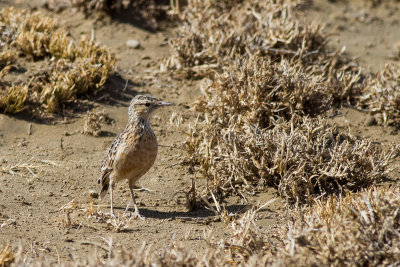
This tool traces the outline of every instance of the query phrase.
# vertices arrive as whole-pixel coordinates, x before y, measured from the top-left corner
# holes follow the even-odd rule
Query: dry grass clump
[[[295,211],[291,215],[295,218],[289,228],[286,247],[280,254],[281,265],[312,266],[390,266],[397,265],[400,261],[400,215],[399,211],[400,201],[400,187],[381,187],[367,190],[361,193],[351,194],[343,198],[332,196],[323,201],[319,201],[305,212],[301,210]]]
[[[87,113],[84,119],[83,133],[89,135],[91,135],[97,137],[101,136],[102,133],[101,128],[101,124],[104,123],[110,124],[112,121],[109,117],[107,113],[103,110],[104,111],[96,111],[98,112],[92,111]]]
[[[21,111],[27,103],[44,107],[49,112],[54,112],[58,110],[61,103],[73,100],[77,95],[97,90],[104,84],[106,80],[113,72],[115,60],[108,48],[103,47],[91,40],[82,39],[79,44],[75,44],[72,39],[68,37],[66,32],[57,29],[56,21],[38,12],[31,13],[26,10],[17,10],[13,8],[8,8],[0,10],[0,23],[7,31],[0,36],[3,47],[7,49],[2,53],[4,59],[0,61],[5,66],[2,71],[2,77],[11,71],[9,66],[15,59],[15,55],[21,55],[32,56],[40,67],[40,59],[46,63],[45,71],[33,74],[34,78],[19,85],[12,85],[3,81],[4,88],[0,95],[5,95],[0,98],[0,109],[8,113],[15,113]]]
[[[89,203],[87,204],[78,203],[75,199],[72,200],[68,203],[62,206],[58,211],[62,213],[59,218],[63,228],[78,228],[82,227],[82,222],[75,221],[75,215],[84,213],[88,221],[94,221],[98,223],[103,223],[106,227],[108,229],[115,232],[122,232],[127,230],[131,226],[131,222],[134,218],[126,209],[122,215],[117,214],[117,217],[114,217],[107,213],[102,212],[99,208],[99,206],[95,205],[91,196],[89,196]],[[97,227],[91,226],[95,228]]]
[[[85,14],[91,14],[97,12],[106,12],[119,11],[130,8],[134,7],[139,8],[144,8],[146,7],[151,9],[145,12],[150,12],[157,7],[168,5],[170,1],[156,0],[152,0],[148,1],[144,0],[111,0],[113,1],[107,0],[100,0],[102,1],[94,0],[70,0],[72,6],[79,9],[82,9]]]
[[[261,229],[257,224],[258,211],[265,206],[269,204],[267,203],[257,209],[254,207],[246,212],[241,218],[231,223],[231,237],[229,241],[225,241],[224,246],[226,253],[229,258],[229,263],[238,264],[248,264],[249,258],[272,257],[276,252],[276,250],[265,233]],[[272,236],[270,232],[270,236]]]
[[[161,266],[222,266],[227,263],[224,253],[222,249],[217,247],[211,247],[209,248],[201,254],[194,250],[190,251],[183,246],[178,244],[173,244],[168,248],[164,249],[160,256],[157,257],[153,262],[153,264]]]
[[[40,173],[43,171],[44,165],[39,163],[33,159],[35,158],[33,157],[28,160],[24,161],[22,160],[16,164],[11,165],[3,167],[1,167],[0,171],[4,173],[8,173],[14,176],[14,175],[18,175],[23,176],[24,172],[25,173],[31,174],[34,178],[35,177]],[[57,166],[57,163],[54,162],[49,160],[41,160],[41,163],[45,163],[50,165]]]
[[[17,113],[21,111],[25,108],[25,104],[28,92],[28,86],[24,85],[14,85],[10,87],[7,87],[4,89],[0,91],[0,110],[5,111],[3,112],[8,113],[12,114]]]
[[[260,58],[245,59],[238,63],[234,64],[223,73],[215,76],[213,80],[206,80],[202,85],[203,96],[196,102],[196,109],[201,112],[206,113],[226,126],[230,121],[239,117],[248,122],[253,123],[263,128],[269,127],[275,121],[282,118],[289,119],[295,114],[304,115],[315,115],[330,108],[336,103],[349,98],[354,93],[352,88],[358,77],[341,76],[341,84],[327,80],[325,76],[318,72],[308,72],[299,64],[292,64],[285,59],[278,63],[273,63]]]
[[[1,72],[5,67],[10,65],[15,62],[16,58],[16,54],[15,51],[6,50],[8,51],[1,51],[0,54],[0,78],[4,77],[3,76],[2,74],[1,76]]]
[[[359,106],[363,109],[368,109],[372,113],[381,113],[383,116],[383,121],[384,125],[391,125],[400,126],[400,65],[391,64],[393,65],[386,65],[382,71],[374,77],[370,77],[365,86],[364,91],[358,102]]]
[[[81,9],[87,14],[89,14],[93,12],[106,11],[110,11],[114,9],[120,10],[120,9],[124,7],[125,8],[128,6],[131,1],[129,0],[123,0],[111,1],[103,0],[99,1],[95,0],[71,0],[71,5],[74,7]]]
[[[191,140],[186,143],[190,156],[190,161],[195,170],[207,180],[207,195],[211,191],[223,196],[232,192],[241,194],[245,192],[251,193],[255,190],[260,190],[267,185],[277,187],[281,195],[287,199],[289,203],[312,203],[314,198],[327,194],[344,192],[346,189],[354,191],[384,180],[388,172],[387,165],[397,154],[398,147],[394,146],[388,151],[382,151],[380,147],[369,141],[358,139],[344,132],[340,132],[338,128],[330,125],[324,119],[312,119],[295,117],[289,121],[278,121],[272,129],[264,129],[246,122],[246,118],[239,115],[233,118],[227,126],[219,123],[218,118],[207,118],[192,127]]]
[[[201,114],[196,121],[191,123],[190,140],[185,144],[189,154],[189,161],[198,173],[208,180],[208,189],[222,196],[231,192],[240,193],[244,191],[250,192],[268,185],[277,187],[280,193],[291,202],[310,202],[315,197],[330,193],[341,192],[345,189],[356,190],[382,180],[387,173],[386,165],[396,154],[394,149],[388,152],[383,152],[369,141],[359,140],[326,123],[323,119],[312,119],[300,117],[306,115],[316,115],[329,108],[335,103],[350,97],[353,86],[359,76],[342,76],[342,84],[335,86],[335,82],[328,81],[322,73],[305,72],[301,64],[292,64],[286,60],[276,63],[268,62],[261,58],[253,58],[236,64],[223,73],[215,76],[213,81],[209,80],[204,82],[202,88],[203,96],[196,102],[195,107]]]
[[[110,16],[115,19],[128,20],[133,23],[150,30],[159,30],[162,22],[168,20],[168,10],[170,7],[170,2],[174,2],[171,0],[62,0],[64,1],[56,0],[43,0],[44,7],[55,12],[71,7],[82,12],[89,17],[101,18],[105,15]]]
[[[212,75],[212,70],[220,71],[234,61],[247,56],[253,57],[258,56],[275,62],[286,58],[292,62],[299,62],[306,66],[319,64],[324,65],[330,64],[335,66],[340,60],[335,53],[331,54],[326,48],[327,35],[323,34],[319,25],[302,25],[293,18],[292,14],[296,1],[262,1],[252,0],[250,1],[190,1],[184,11],[180,15],[184,23],[171,43],[173,55],[166,63],[167,67],[183,71],[189,76],[198,76],[202,77]],[[325,71],[334,70],[326,67]],[[319,70],[324,72],[324,67]]]
[[[0,10],[0,23],[5,30],[0,38],[2,46],[9,46],[16,47],[18,50],[27,55],[31,55],[35,57],[40,57],[46,55],[48,47],[47,45],[51,39],[51,35],[56,29],[56,22],[57,21],[38,12],[31,13],[29,10],[17,10],[11,7]]]
[[[0,248],[0,266],[2,267],[6,267],[11,266],[15,259],[15,256],[10,246],[6,246],[2,245]]]
[[[322,119],[300,118],[305,115],[314,117],[340,103],[346,102],[354,104],[364,98],[360,96],[364,85],[359,82],[361,75],[358,70],[345,62],[340,52],[331,53],[327,47],[328,36],[323,34],[319,26],[300,25],[291,14],[296,3],[289,1],[254,1],[234,2],[218,1],[189,1],[187,8],[179,14],[184,22],[176,39],[171,41],[174,52],[173,57],[167,62],[168,66],[199,77],[209,76],[210,80],[203,81],[202,91],[203,95],[195,104],[195,109],[200,112],[196,122],[191,122],[190,139],[186,144],[191,165],[207,182],[206,194],[213,192],[220,196],[234,192],[241,194],[245,191],[251,193],[268,185],[276,187],[289,203],[312,203],[314,198],[334,193],[342,193],[346,190],[356,191],[384,180],[388,172],[387,165],[397,154],[395,147],[385,152],[369,141],[358,139],[328,124]],[[395,81],[396,74],[390,73],[391,80]]]
[[[81,40],[80,44],[76,47],[70,44],[66,45],[67,41],[63,40],[65,46],[59,46],[73,51],[71,52],[55,50],[59,53],[54,53],[55,56],[60,56],[60,58],[51,70],[52,72],[49,77],[49,82],[43,83],[40,92],[40,102],[44,103],[50,113],[57,110],[60,103],[70,101],[77,95],[87,92],[95,91],[105,84],[107,79],[113,72],[115,60],[113,56],[106,47],[101,47],[92,41]]]
[[[83,11],[86,15],[89,15],[98,12],[103,12],[120,11],[120,10],[128,8],[129,5],[135,1],[129,0],[116,0],[112,1],[106,0],[70,0],[70,2],[71,6]]]

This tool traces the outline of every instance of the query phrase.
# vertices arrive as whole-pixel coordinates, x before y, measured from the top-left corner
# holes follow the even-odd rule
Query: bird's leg
[[[130,185],[129,189],[130,188],[131,195],[133,200],[135,212],[134,213],[135,216],[140,219],[145,219],[145,217],[141,216],[137,207],[136,201],[134,195],[133,189]]]
[[[111,201],[110,206],[110,216],[113,218],[117,217],[114,215],[113,204],[113,181],[110,181],[110,203]]]

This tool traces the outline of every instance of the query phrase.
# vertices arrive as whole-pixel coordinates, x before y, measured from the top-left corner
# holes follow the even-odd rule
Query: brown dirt
[[[94,96],[87,96],[66,107],[55,119],[41,120],[33,119],[25,113],[15,116],[0,115],[0,243],[8,243],[15,248],[21,243],[28,256],[43,256],[50,262],[65,261],[86,258],[88,253],[94,249],[107,253],[94,244],[99,243],[105,244],[101,238],[112,238],[114,248],[123,247],[128,250],[140,248],[143,243],[152,244],[159,251],[175,240],[183,242],[186,247],[195,249],[201,253],[201,248],[206,248],[203,231],[213,228],[216,238],[223,238],[227,233],[227,227],[223,222],[197,223],[184,221],[176,217],[204,218],[213,214],[208,209],[198,209],[189,213],[183,205],[177,205],[175,193],[184,190],[189,191],[193,175],[181,164],[185,151],[178,149],[185,138],[184,134],[176,130],[168,121],[172,113],[184,114],[189,106],[200,94],[198,81],[185,80],[181,81],[173,79],[166,73],[159,73],[159,62],[169,55],[168,39],[173,29],[169,28],[155,33],[146,31],[138,25],[106,18],[96,21],[67,8],[59,14],[51,14],[59,19],[59,25],[68,30],[75,39],[84,34],[91,35],[92,28],[97,40],[111,48],[118,55],[117,69],[120,76],[114,76],[103,91]],[[84,212],[76,210],[71,214],[72,228],[63,227],[63,213],[60,208],[75,198],[80,206],[89,206],[88,190],[92,189],[99,190],[97,182],[102,161],[110,144],[124,127],[127,120],[127,104],[137,92],[148,93],[178,105],[160,112],[153,118],[152,125],[161,145],[158,158],[154,166],[139,182],[139,186],[150,189],[150,192],[137,192],[140,209],[146,220],[132,220],[127,229],[117,233],[109,229],[106,223],[87,218]],[[353,57],[358,57],[361,65],[374,72],[379,71],[384,63],[389,61],[395,45],[400,39],[398,12],[400,8],[400,2],[389,1],[376,7],[365,5],[366,1],[353,2],[316,0],[304,6],[304,20],[327,24],[327,30],[334,30],[338,34],[333,38],[332,47],[346,45],[348,54]],[[400,139],[396,130],[377,126],[364,126],[369,115],[350,108],[338,110],[332,120],[344,127],[349,127],[354,135],[364,136],[382,144],[399,143]],[[277,215],[284,205],[273,188],[250,199],[250,203],[263,203],[273,198],[279,199],[261,214],[260,224],[264,229],[273,231],[280,220]],[[103,136],[97,137],[83,135],[84,115],[93,107],[97,110],[104,110],[116,123],[102,126]],[[122,183],[117,186],[115,203],[120,215],[130,200],[127,184]],[[230,197],[226,203],[228,211],[237,212],[247,207],[239,197]],[[12,5],[26,8],[39,6],[40,2],[22,1],[1,1],[0,8]],[[24,167],[12,174],[6,170],[21,162],[31,166],[32,174]],[[129,39],[138,39],[143,48],[138,50],[126,47],[125,42]],[[102,212],[108,212],[108,200],[100,202]],[[398,176],[397,161],[393,165],[392,177]]]

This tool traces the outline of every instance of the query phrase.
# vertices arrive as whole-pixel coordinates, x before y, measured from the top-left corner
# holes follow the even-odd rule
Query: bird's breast
[[[158,149],[158,145],[157,140],[154,134],[151,129],[142,129],[142,132],[139,134],[133,134],[126,138],[126,143],[125,141],[124,147],[119,154],[119,158],[118,162],[115,167],[116,172],[117,180],[127,179],[131,181],[133,180],[135,181],[145,174],[151,167],[154,163],[157,155]]]

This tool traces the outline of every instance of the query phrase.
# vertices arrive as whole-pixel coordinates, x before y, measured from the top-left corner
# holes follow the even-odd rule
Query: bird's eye
[[[150,103],[146,103],[145,106],[148,107],[150,106]]]

